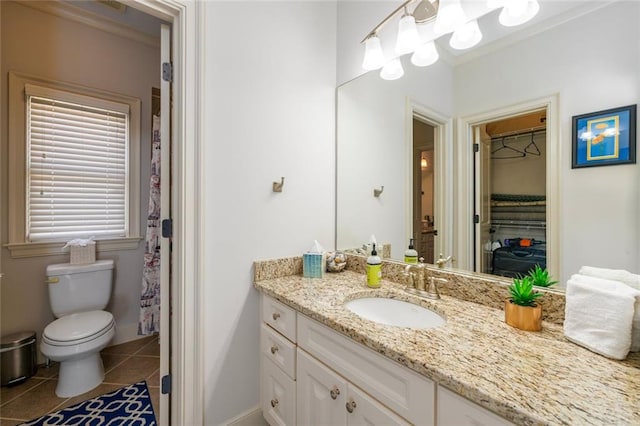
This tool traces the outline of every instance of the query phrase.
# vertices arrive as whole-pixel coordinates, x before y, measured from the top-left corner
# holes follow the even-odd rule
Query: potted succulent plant
[[[533,286],[544,287],[549,287],[557,283],[557,281],[552,280],[546,268],[541,268],[537,263],[534,268],[534,269],[530,270],[528,276],[532,282]]]
[[[513,283],[509,286],[510,298],[505,301],[505,322],[514,327],[522,330],[531,331],[537,331],[541,330],[542,309],[540,304],[535,302],[542,294],[534,290],[533,280],[528,276],[518,278],[514,278]]]

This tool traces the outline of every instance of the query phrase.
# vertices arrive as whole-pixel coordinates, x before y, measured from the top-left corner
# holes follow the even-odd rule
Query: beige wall
[[[7,76],[9,70],[116,92],[141,99],[141,192],[140,196],[141,228],[144,236],[148,198],[151,120],[151,87],[159,87],[159,48],[140,43],[42,12],[18,3],[1,1],[1,28],[2,140],[0,155],[1,160],[2,208],[0,212],[2,243],[7,243],[7,206],[12,201],[7,199],[7,154],[9,145],[7,127]],[[35,330],[40,338],[43,328],[54,319],[49,306],[47,288],[44,281],[47,264],[68,262],[68,255],[12,259],[8,250],[3,246],[1,253],[1,264],[4,275],[0,289],[1,303],[0,332],[4,334],[25,330]],[[115,259],[115,284],[108,310],[114,314],[118,328],[114,343],[135,338],[141,280],[144,245],[141,241],[137,250],[98,253],[98,259]]]

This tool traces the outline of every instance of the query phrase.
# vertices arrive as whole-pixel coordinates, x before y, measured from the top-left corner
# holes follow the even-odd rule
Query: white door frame
[[[474,226],[472,218],[474,213],[473,168],[474,156],[472,148],[473,134],[473,127],[485,123],[536,110],[546,109],[547,113],[546,178],[546,197],[547,201],[546,218],[546,226],[547,268],[553,276],[561,277],[560,257],[561,249],[560,199],[559,195],[560,169],[562,153],[562,142],[560,138],[558,112],[558,95],[556,94],[493,110],[462,117],[458,121],[457,129],[456,160],[456,167],[459,183],[456,198],[457,213],[456,226],[455,249],[454,253],[458,260],[458,266],[463,269],[473,270],[473,246]]]
[[[171,260],[171,354],[171,368],[172,380],[170,425],[198,425],[204,422],[203,343],[201,322],[203,285],[202,278],[202,242],[200,229],[202,222],[201,206],[198,200],[203,199],[202,178],[202,167],[198,153],[201,145],[202,123],[202,68],[204,64],[204,48],[199,37],[204,27],[203,3],[184,0],[134,0],[134,7],[172,24],[173,73],[172,96],[172,131],[171,135],[172,153],[172,192],[173,244]]]
[[[435,227],[438,231],[434,246],[434,255],[436,259],[441,252],[447,257],[453,251],[453,228],[454,224],[453,205],[453,197],[446,196],[446,194],[453,194],[453,169],[452,136],[453,122],[452,118],[441,114],[407,97],[405,112],[405,229],[405,242],[413,237],[413,121],[416,116],[422,121],[434,127],[434,148],[435,152],[434,159],[434,205]]]

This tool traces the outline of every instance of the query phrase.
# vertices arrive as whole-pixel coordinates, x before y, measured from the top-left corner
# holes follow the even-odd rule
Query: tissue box
[[[326,265],[326,255],[319,253],[303,253],[303,276],[313,278],[323,278],[325,273]]]
[[[96,245],[94,241],[91,241],[84,246],[76,245],[70,245],[70,264],[86,264],[95,262],[95,247]]]

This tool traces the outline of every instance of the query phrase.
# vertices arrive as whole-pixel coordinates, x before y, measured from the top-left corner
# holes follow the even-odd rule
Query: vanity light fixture
[[[483,39],[477,19],[497,8],[503,8],[498,18],[501,24],[509,27],[523,24],[533,18],[540,9],[538,0],[487,0],[483,7],[470,11],[471,17],[464,12],[464,2],[473,0],[406,0],[375,27],[369,33],[362,41],[365,45],[365,54],[362,66],[368,71],[382,68],[380,75],[382,79],[393,80],[403,77],[404,73],[399,57],[411,53],[411,63],[416,66],[428,66],[436,62],[439,57],[434,41],[442,35],[452,33],[449,43],[452,48],[460,50],[470,48],[478,44]],[[385,25],[401,12],[395,48],[395,57],[385,58],[378,32]],[[417,2],[411,13],[408,8]]]
[[[421,159],[421,169],[427,169],[428,165],[427,159],[423,157]]]

